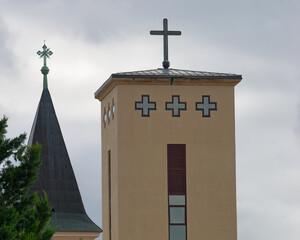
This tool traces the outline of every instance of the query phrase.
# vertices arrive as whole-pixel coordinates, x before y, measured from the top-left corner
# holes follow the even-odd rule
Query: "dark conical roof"
[[[103,232],[86,214],[76,180],[69,157],[64,141],[57,117],[56,116],[49,90],[44,88],[38,107],[31,132],[29,139],[29,146],[37,142],[42,145],[42,152],[41,157],[43,162],[40,169],[39,178],[31,189],[32,192],[36,191],[41,195],[43,190],[47,193],[50,202],[55,212],[50,221],[51,226],[57,227],[57,231],[74,231],[97,232]]]

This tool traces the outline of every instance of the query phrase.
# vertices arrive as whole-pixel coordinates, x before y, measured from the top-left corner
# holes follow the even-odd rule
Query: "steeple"
[[[79,190],[69,157],[63,137],[55,111],[47,84],[47,75],[49,70],[46,64],[46,60],[52,53],[44,44],[42,52],[38,52],[39,56],[44,57],[44,65],[41,70],[44,77],[44,87],[33,124],[29,139],[29,146],[37,142],[42,145],[42,152],[41,157],[42,161],[42,165],[40,169],[39,178],[32,188],[32,192],[37,191],[40,195],[44,190],[48,195],[50,203],[54,210],[54,214],[51,219],[50,225],[56,227],[58,232],[93,232],[95,238],[99,236],[99,233],[103,231],[90,219],[86,213]]]

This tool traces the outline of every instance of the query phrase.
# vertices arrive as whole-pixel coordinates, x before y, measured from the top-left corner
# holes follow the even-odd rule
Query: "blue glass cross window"
[[[135,102],[135,110],[141,110],[142,116],[143,117],[150,117],[150,110],[156,110],[156,102],[150,102],[149,97],[149,95],[142,95],[142,101],[140,102]]]
[[[175,117],[180,117],[180,112],[181,110],[185,110],[187,109],[186,106],[186,102],[180,102],[180,96],[176,95],[173,95],[172,98],[172,102],[166,102],[166,110],[172,110],[172,116]]]
[[[202,117],[211,117],[210,115],[210,111],[216,111],[217,109],[217,103],[215,102],[210,102],[210,96],[202,96],[202,102],[196,102],[196,111],[202,111]]]

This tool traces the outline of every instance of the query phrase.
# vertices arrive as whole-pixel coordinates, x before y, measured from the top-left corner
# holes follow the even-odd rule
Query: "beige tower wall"
[[[187,216],[187,239],[192,240],[233,240],[237,239],[236,218],[235,150],[234,111],[234,84],[205,84],[155,85],[148,82],[133,83],[114,86],[101,101],[102,116],[109,103],[112,107],[112,98],[115,104],[115,115],[106,126],[102,123],[102,175],[103,207],[103,240],[109,240],[108,185],[108,151],[111,151],[111,181],[112,197],[111,206],[112,240],[139,240],[168,239],[168,196],[167,173],[167,144],[186,144]],[[209,95],[212,102],[217,102],[217,111],[211,111],[211,118],[202,118],[202,111],[195,111],[195,102],[202,102],[202,95]],[[141,110],[135,110],[135,101],[141,101],[141,95],[150,95],[150,101],[156,101],[156,111],[150,111],[150,117],[141,117]],[[187,102],[187,110],[180,112],[181,117],[172,117],[172,111],[165,111],[165,102],[172,102],[172,95],[180,95],[180,102]]]
[[[102,128],[101,127],[102,135],[101,133],[102,149],[102,225],[105,230],[102,234],[103,236],[103,240],[108,240],[109,238],[109,188],[108,184],[109,180],[108,153],[110,150],[111,154],[111,229],[111,233],[112,239],[119,239],[119,227],[118,229],[119,221],[118,217],[119,215],[118,208],[119,200],[119,172],[118,147],[118,142],[117,140],[118,136],[117,132],[118,110],[117,108],[115,114],[112,114],[112,116],[104,127],[103,120],[104,111],[108,112],[108,106],[112,107],[113,101],[117,107],[117,87],[115,88],[101,101],[101,114],[102,118],[101,122]]]

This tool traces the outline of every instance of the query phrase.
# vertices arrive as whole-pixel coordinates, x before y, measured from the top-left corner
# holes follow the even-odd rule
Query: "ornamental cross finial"
[[[163,19],[163,30],[154,30],[150,31],[150,34],[153,35],[163,35],[163,40],[164,56],[163,67],[166,69],[168,69],[170,65],[170,63],[168,59],[168,35],[181,35],[181,31],[168,31],[168,21],[167,19]]]
[[[44,42],[43,49],[42,53],[41,51],[38,51],[37,53],[40,57],[41,59],[43,56],[44,60],[44,66],[46,66],[46,58],[51,58],[49,57],[53,54],[52,50],[51,52],[49,48],[47,48],[47,46],[45,44],[45,40]]]
[[[43,56],[44,60],[44,65],[41,69],[42,74],[44,75],[43,80],[43,85],[44,89],[47,89],[48,88],[47,75],[49,73],[49,69],[46,64],[46,59],[51,57],[50,56],[54,53],[48,48],[45,44],[45,40],[42,49],[43,47],[43,51],[38,51],[37,53],[40,57],[41,59]]]

